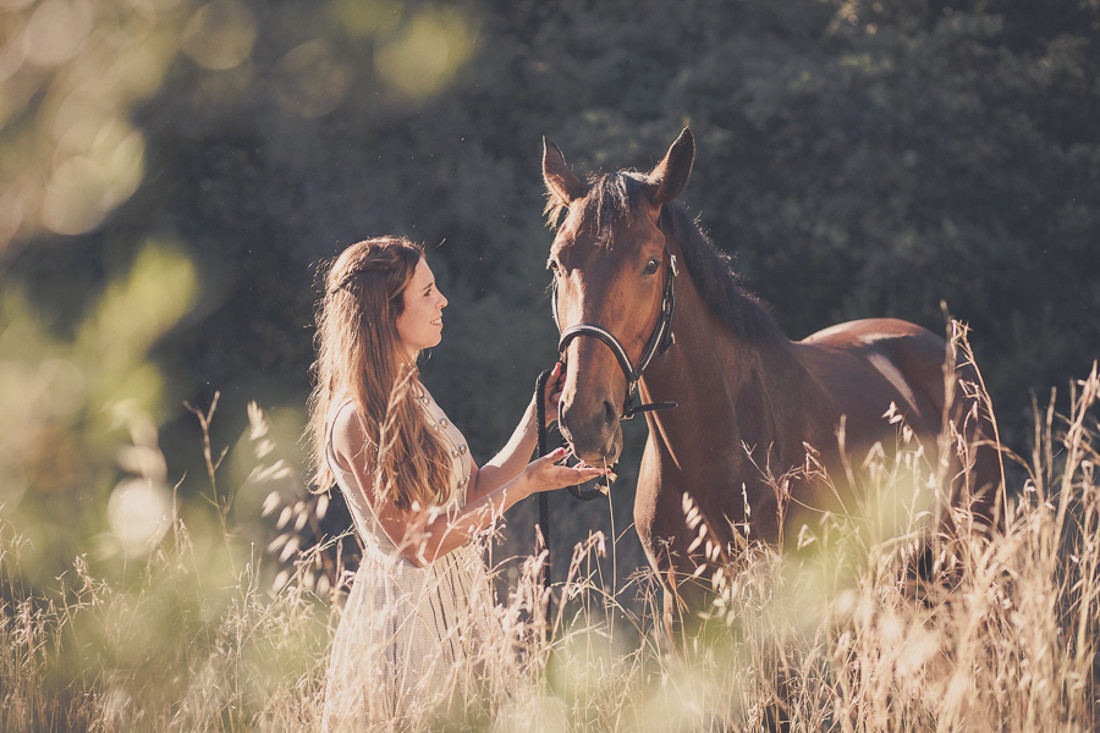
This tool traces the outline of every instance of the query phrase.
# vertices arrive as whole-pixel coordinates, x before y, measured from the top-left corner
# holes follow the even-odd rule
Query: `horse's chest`
[[[730,446],[725,450],[715,450],[702,457],[697,456],[689,462],[678,463],[667,453],[663,454],[651,445],[645,451],[640,468],[634,507],[634,517],[637,530],[644,543],[651,538],[656,541],[682,535],[686,530],[686,519],[693,507],[719,517],[738,516],[737,507],[744,506],[740,487],[748,477],[743,475],[738,461],[733,459],[734,451],[744,451],[743,447]]]

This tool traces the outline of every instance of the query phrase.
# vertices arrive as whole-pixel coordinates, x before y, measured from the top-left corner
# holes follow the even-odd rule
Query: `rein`
[[[541,582],[548,594],[547,609],[547,628],[550,629],[550,621],[551,611],[549,599],[549,593],[551,586],[551,569],[549,512],[547,492],[540,492],[538,496],[539,514],[539,526],[542,542],[546,552],[546,559],[541,570]],[[541,457],[547,454],[547,436],[548,432],[545,422],[545,387],[552,370],[548,369],[540,373],[536,381],[536,389],[537,456]]]

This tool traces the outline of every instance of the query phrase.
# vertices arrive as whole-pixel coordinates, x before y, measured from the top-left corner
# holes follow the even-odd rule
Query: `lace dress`
[[[494,641],[502,635],[492,600],[486,569],[476,543],[467,543],[423,568],[416,567],[401,554],[380,527],[354,476],[336,461],[330,437],[327,450],[328,462],[344,495],[364,552],[335,635],[327,674],[323,726],[325,730],[360,730],[366,727],[401,727],[402,722],[452,707],[474,693]],[[465,439],[422,385],[416,398],[452,448],[452,486],[456,489],[454,502],[464,503],[471,465]],[[343,409],[355,409],[347,401],[331,415],[329,426]]]

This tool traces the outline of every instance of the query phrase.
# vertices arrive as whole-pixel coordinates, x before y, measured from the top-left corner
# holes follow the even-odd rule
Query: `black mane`
[[[664,234],[678,244],[687,271],[706,306],[736,335],[751,341],[786,338],[771,313],[758,299],[741,288],[732,267],[729,255],[717,249],[703,233],[681,204],[673,202],[664,206],[658,223]],[[584,203],[585,213],[608,248],[613,246],[613,226],[616,222],[627,221],[646,193],[645,176],[632,170],[601,175],[591,181]]]

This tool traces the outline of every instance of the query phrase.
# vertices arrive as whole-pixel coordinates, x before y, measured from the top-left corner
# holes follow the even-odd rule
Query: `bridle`
[[[644,371],[655,357],[665,352],[675,341],[673,327],[676,308],[675,280],[680,272],[675,254],[669,253],[669,263],[665,279],[660,313],[638,363],[633,364],[620,341],[607,329],[596,324],[582,322],[561,330],[557,300],[556,279],[551,297],[553,317],[561,332],[558,347],[560,361],[565,362],[564,353],[569,343],[580,336],[590,336],[598,339],[610,348],[627,380],[626,394],[620,420],[628,420],[638,413],[678,407],[676,402],[660,402],[635,405],[638,384]],[[544,405],[541,397],[537,399],[538,453],[543,456],[547,451]],[[548,506],[545,493],[539,493],[540,523],[544,541],[548,543],[549,531]],[[570,493],[577,498],[588,501],[603,495],[598,489],[583,489],[578,486],[569,486]],[[543,395],[550,370],[544,370],[536,383],[536,395]],[[549,568],[548,563],[544,570],[544,584],[549,584]]]
[[[674,254],[669,253],[669,263],[665,279],[661,310],[641,357],[636,365],[632,363],[621,342],[607,329],[599,325],[581,322],[561,330],[558,347],[559,354],[563,364],[565,360],[564,352],[571,341],[582,336],[590,336],[598,339],[610,348],[627,380],[626,394],[623,405],[621,419],[626,420],[641,412],[674,408],[678,404],[674,402],[660,402],[635,405],[638,384],[643,373],[654,357],[664,353],[675,341],[673,328],[676,306],[675,280],[679,273],[678,263]],[[558,314],[556,280],[552,297],[552,308],[555,321],[561,327]]]

